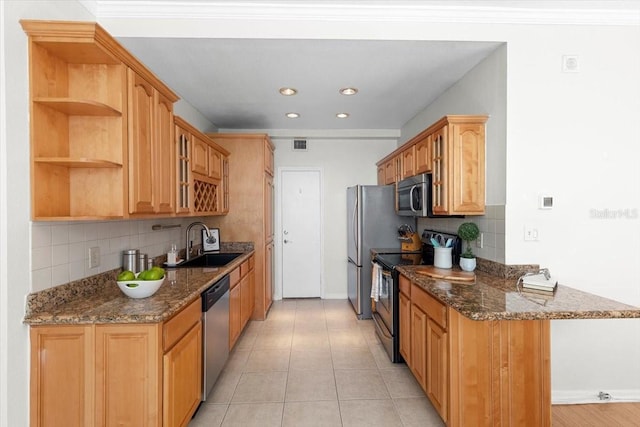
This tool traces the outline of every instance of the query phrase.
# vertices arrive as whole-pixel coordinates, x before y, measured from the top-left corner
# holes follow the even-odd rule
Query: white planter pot
[[[476,258],[465,258],[461,257],[460,260],[459,264],[462,270],[471,272],[475,270],[476,266]]]

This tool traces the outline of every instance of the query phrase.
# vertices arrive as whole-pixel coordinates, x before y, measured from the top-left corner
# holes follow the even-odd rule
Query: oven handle
[[[417,212],[419,211],[414,208],[413,199],[413,194],[418,185],[413,185],[410,190],[409,197],[410,204],[410,208],[412,212]]]

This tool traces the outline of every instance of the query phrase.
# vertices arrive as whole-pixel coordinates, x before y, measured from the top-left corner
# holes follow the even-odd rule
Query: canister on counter
[[[139,251],[140,250],[136,249],[123,250],[123,270],[127,270],[131,271],[135,273],[142,270],[137,270],[138,262]]]

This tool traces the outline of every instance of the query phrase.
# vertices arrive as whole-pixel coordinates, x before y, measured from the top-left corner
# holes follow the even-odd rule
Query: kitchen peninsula
[[[536,293],[522,290],[514,278],[501,278],[477,271],[474,283],[459,283],[430,278],[420,272],[421,266],[398,266],[400,297],[400,351],[412,372],[440,415],[448,426],[551,426],[550,347],[550,319],[567,319],[640,318],[640,308],[627,305],[561,285],[551,294]]]

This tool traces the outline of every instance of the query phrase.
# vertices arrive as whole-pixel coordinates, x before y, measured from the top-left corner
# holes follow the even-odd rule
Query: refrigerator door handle
[[[353,217],[353,236],[354,246],[356,250],[356,254],[358,254],[359,250],[357,238],[358,228],[357,220],[358,204],[358,198],[356,197],[354,205],[352,217]]]

